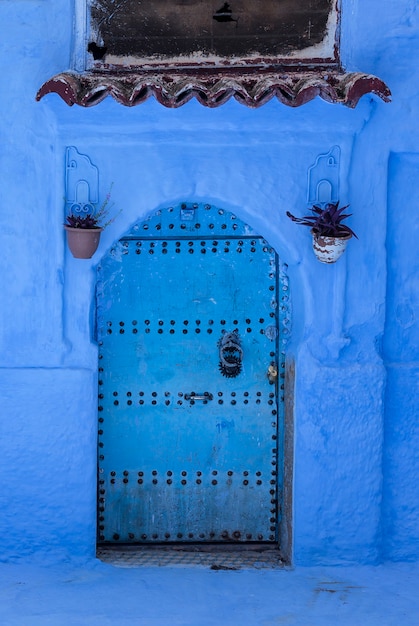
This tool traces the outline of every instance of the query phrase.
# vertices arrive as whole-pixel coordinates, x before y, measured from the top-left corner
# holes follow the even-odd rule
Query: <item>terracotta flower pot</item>
[[[67,240],[68,246],[73,256],[80,259],[88,259],[92,257],[98,247],[101,233],[103,229],[98,227],[90,229],[76,228],[64,225],[67,235]]]
[[[350,233],[342,237],[329,237],[317,235],[312,232],[313,240],[313,249],[317,259],[321,262],[330,264],[336,262],[341,257],[345,250],[349,240],[352,236]]]

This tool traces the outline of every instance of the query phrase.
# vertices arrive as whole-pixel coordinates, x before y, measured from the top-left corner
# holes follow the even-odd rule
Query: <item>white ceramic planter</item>
[[[321,262],[330,264],[336,262],[342,255],[346,249],[347,243],[352,236],[351,234],[341,237],[326,237],[317,235],[312,232],[313,242],[313,249],[317,259]]]

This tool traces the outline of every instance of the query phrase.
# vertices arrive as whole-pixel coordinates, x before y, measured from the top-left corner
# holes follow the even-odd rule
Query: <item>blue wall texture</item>
[[[109,99],[90,109],[68,106],[54,94],[37,103],[34,96],[43,81],[71,66],[73,7],[67,0],[1,0],[0,173],[1,182],[0,425],[0,559],[50,552],[93,557],[95,548],[97,350],[93,335],[95,268],[104,252],[136,221],[162,207],[181,201],[204,201],[233,211],[268,240],[288,266],[292,297],[292,337],[287,358],[295,363],[293,515],[293,559],[296,564],[361,563],[419,559],[419,414],[418,234],[419,108],[419,11],[416,0],[342,0],[342,61],[348,70],[375,73],[392,88],[393,103],[385,104],[373,95],[365,95],[354,110],[317,99],[295,110],[273,101],[253,111],[232,100],[218,109],[206,109],[194,101],[176,110],[166,109],[152,100],[129,110]],[[322,265],[313,256],[308,229],[299,228],[286,218],[285,211],[301,214],[307,209],[307,172],[318,156],[335,146],[340,146],[340,200],[351,205],[351,224],[358,235],[337,265]],[[98,253],[89,261],[74,260],[67,249],[62,228],[66,146],[75,146],[99,168],[102,197],[113,180],[113,200],[122,213],[103,233]]]

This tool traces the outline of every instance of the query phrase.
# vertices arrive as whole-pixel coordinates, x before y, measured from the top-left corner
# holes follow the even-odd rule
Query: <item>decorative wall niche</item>
[[[307,201],[309,206],[321,203],[335,202],[339,201],[339,181],[340,159],[340,147],[337,144],[330,149],[328,153],[319,154],[314,164],[308,169],[308,186]]]
[[[81,215],[89,213],[94,213],[99,199],[99,172],[97,167],[93,164],[88,156],[79,152],[75,146],[67,146],[66,151],[65,167],[66,175],[66,192],[65,196],[66,210],[66,216],[72,213]]]

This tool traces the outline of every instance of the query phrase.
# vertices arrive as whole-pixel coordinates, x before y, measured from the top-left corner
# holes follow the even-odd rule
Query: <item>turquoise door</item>
[[[273,249],[232,214],[204,205],[184,205],[161,212],[133,228],[103,259],[99,272],[97,299],[99,342],[99,542],[130,543],[191,542],[276,542],[277,536],[281,460],[278,453],[278,345],[277,258]]]

